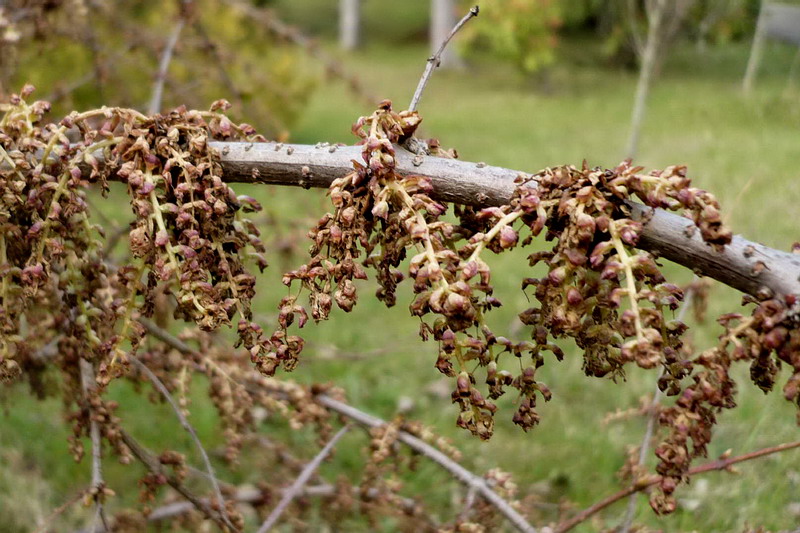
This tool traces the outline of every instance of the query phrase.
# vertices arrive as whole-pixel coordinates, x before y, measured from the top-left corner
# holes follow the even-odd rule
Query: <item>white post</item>
[[[456,10],[456,5],[454,0],[431,0],[431,19],[429,31],[431,54],[435,53],[458,21]],[[460,58],[455,50],[454,46],[448,46],[444,51],[441,57],[440,68],[461,68],[463,65]]]
[[[360,22],[361,0],[340,0],[339,5],[339,28],[340,46],[346,50],[352,50],[356,48],[360,45]]]

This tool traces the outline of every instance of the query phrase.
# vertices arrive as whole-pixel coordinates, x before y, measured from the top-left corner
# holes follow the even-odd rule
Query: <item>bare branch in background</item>
[[[407,432],[400,430],[398,434],[398,440],[409,446],[413,450],[427,457],[441,466],[457,479],[468,487],[474,487],[483,498],[497,508],[499,512],[505,516],[517,530],[527,533],[536,533],[535,529],[507,502],[495,492],[491,488],[483,478],[476,475],[454,461],[436,448]],[[321,405],[362,425],[370,427],[380,427],[386,425],[385,421],[325,395],[320,395],[315,398]],[[145,318],[139,320],[149,333],[166,344],[189,356],[197,353],[183,342]]]
[[[442,54],[452,38],[471,18],[478,16],[480,8],[476,5],[470,9],[468,13],[456,24],[441,44],[439,48],[427,61],[426,67],[415,91],[407,111],[416,111],[423,92],[432,74],[434,69],[438,67],[441,61]]]
[[[162,104],[163,91],[169,67],[173,54],[181,33],[186,23],[186,17],[182,11],[169,37],[162,53],[156,78],[154,82],[151,99],[148,108],[148,114],[156,114],[160,112]]]
[[[170,405],[178,418],[182,427],[189,433],[201,456],[219,505],[221,515],[223,520],[232,530],[237,530],[230,522],[225,511],[225,500],[223,496],[210,459],[195,430],[183,413],[179,406],[163,383],[148,367],[132,354],[128,354],[128,358],[137,368],[141,372],[151,381],[154,386]]]
[[[380,99],[364,90],[360,81],[357,77],[351,74],[337,60],[327,53],[312,39],[297,29],[286,24],[269,11],[258,7],[251,3],[240,0],[223,0],[226,4],[238,10],[252,20],[258,23],[274,36],[284,41],[289,42],[304,49],[309,55],[321,63],[325,69],[326,73],[333,77],[343,80],[348,88],[360,99],[370,106],[374,106]]]
[[[663,397],[663,393],[657,382],[652,398],[648,407],[648,413],[646,429],[640,445],[639,454],[637,465],[642,468],[645,465],[658,418],[659,409],[658,408]],[[637,499],[636,493],[630,495],[625,518],[619,529],[619,533],[628,533],[632,524],[636,509]],[[691,307],[694,296],[694,285],[690,284],[688,289],[684,293],[684,299],[676,319],[678,321],[682,323],[689,308]],[[693,279],[693,283],[699,281],[696,275]]]
[[[81,385],[88,412],[90,436],[92,451],[91,487],[89,494],[95,503],[96,509],[95,517],[90,530],[93,533],[96,529],[99,520],[104,530],[108,530],[103,504],[106,489],[102,473],[102,446],[100,428],[93,409],[91,397],[95,389],[95,381],[94,370],[91,363],[83,359],[79,360],[80,367]]]
[[[158,460],[154,457],[144,448],[130,435],[126,431],[122,430],[121,435],[122,440],[136,458],[146,466],[148,470],[155,474],[164,476],[168,484],[180,494],[208,518],[214,521],[218,526],[224,530],[229,528],[228,521],[222,518],[222,516],[211,508],[210,503],[200,498],[190,491],[177,479],[164,470]]]
[[[452,476],[470,488],[474,487],[478,494],[497,509],[517,530],[526,533],[536,533],[536,529],[504,499],[493,490],[483,478],[474,474],[434,447],[407,432],[400,430],[397,434],[397,440],[405,444],[418,453],[433,461],[449,472]],[[324,395],[316,397],[320,404],[360,424],[370,427],[381,427],[387,424],[384,420],[368,414],[356,408]]]
[[[271,530],[276,524],[280,517],[294,499],[300,495],[305,485],[318,468],[321,463],[331,452],[340,439],[349,431],[350,426],[346,425],[338,431],[315,457],[306,466],[289,489],[285,491],[280,501],[267,518],[262,524],[256,533],[265,533]]]
[[[555,529],[555,533],[564,533],[570,530],[600,511],[632,494],[643,491],[661,481],[662,477],[657,475],[653,475],[640,480],[629,487],[618,492],[596,503],[578,514],[574,517],[559,524]],[[765,456],[790,450],[800,447],[800,441],[795,441],[765,448],[733,457],[723,456],[716,460],[690,469],[687,475],[691,476],[713,471],[731,470],[733,465]]]
[[[625,156],[633,159],[636,155],[646,110],[647,99],[654,74],[655,67],[661,44],[662,33],[661,29],[664,13],[668,4],[667,0],[656,0],[651,10],[647,10],[648,28],[647,39],[644,49],[632,115],[629,139]]]

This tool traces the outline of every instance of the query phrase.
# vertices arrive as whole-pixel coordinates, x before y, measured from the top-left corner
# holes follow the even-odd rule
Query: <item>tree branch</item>
[[[439,450],[407,432],[399,430],[397,439],[417,452],[427,457],[441,466],[457,479],[470,488],[474,487],[482,497],[497,508],[512,524],[516,529],[525,533],[536,533],[536,529],[531,526],[513,507],[495,492],[491,488],[484,479],[474,474],[448,457]],[[349,418],[362,425],[370,427],[380,427],[386,425],[385,421],[325,395],[320,395],[316,397],[320,405]],[[166,344],[187,355],[194,355],[196,352],[183,342],[145,318],[138,320],[149,333]]]
[[[711,277],[740,291],[755,295],[764,287],[776,294],[800,294],[800,256],[766,247],[738,236],[720,253],[703,242],[692,220],[660,209],[653,210],[637,203],[629,203],[632,217],[645,223],[637,247],[691,269],[700,275]],[[342,147],[267,143],[227,143],[215,142],[210,144],[219,151],[226,181],[327,188],[333,180],[352,172],[352,160],[361,160],[361,146]],[[421,175],[430,179],[434,189],[432,197],[437,200],[481,207],[497,206],[509,203],[516,186],[514,182],[516,176],[529,174],[516,170],[476,163],[428,156],[421,159],[397,146],[397,171],[402,175]]]
[[[472,17],[478,16],[479,12],[479,6],[475,5],[469,11],[453,28],[434,55],[430,57],[427,61],[426,67],[416,89],[407,110],[412,112],[416,110],[424,90],[435,68],[439,66],[442,54],[452,38]]]
[[[275,37],[300,47],[322,64],[327,74],[342,80],[353,94],[366,103],[373,106],[380,100],[365,90],[357,77],[349,73],[341,63],[319,46],[317,42],[297,29],[288,25],[275,16],[268,10],[258,7],[252,3],[239,0],[222,0],[227,4],[240,12],[253,21],[258,23]]]
[[[185,17],[181,14],[170,35],[161,56],[159,67],[153,88],[150,102],[148,108],[148,114],[152,115],[157,113],[161,110],[163,90],[169,67],[173,54],[181,33],[186,23]]]
[[[645,432],[641,442],[637,464],[640,467],[644,467],[649,451],[650,443],[653,437],[658,417],[659,411],[658,407],[664,394],[657,383],[650,403]],[[637,499],[635,494],[630,495],[625,518],[619,529],[619,533],[628,533],[632,524],[636,509]],[[686,314],[692,303],[695,291],[693,283],[684,293],[684,298],[679,312],[676,318],[677,322],[683,322]],[[698,282],[697,276],[692,283]],[[662,376],[665,374],[662,368]]]
[[[302,491],[309,479],[314,474],[321,463],[330,453],[338,442],[349,430],[351,426],[347,425],[338,431],[315,457],[306,465],[290,488],[284,493],[280,501],[257,531],[257,533],[266,533],[273,528],[283,513],[291,503]]]
[[[536,529],[504,499],[491,489],[485,479],[474,474],[451,459],[439,450],[407,432],[399,431],[396,438],[415,451],[433,461],[449,472],[452,476],[470,488],[474,487],[477,492],[492,505],[519,531],[526,533],[536,533]],[[370,427],[380,427],[386,425],[385,421],[361,411],[356,408],[324,395],[319,395],[316,400],[327,408],[351,419],[360,424]]]
[[[555,533],[565,533],[586,520],[598,512],[630,495],[644,490],[660,482],[663,477],[654,475],[642,479],[632,485],[613,494],[582,511],[572,518],[559,524],[555,529]],[[691,468],[686,475],[690,477],[698,474],[714,471],[729,470],[735,464],[800,447],[800,441],[794,441],[750,452],[734,457],[724,457],[708,463]]]
[[[130,435],[125,431],[121,429],[121,437],[123,441],[137,459],[144,464],[146,468],[155,474],[163,475],[169,485],[180,494],[208,518],[214,521],[224,531],[229,528],[228,524],[222,519],[221,515],[214,511],[206,500],[200,498],[186,488],[178,479],[164,471],[160,463]]]
[[[189,433],[201,456],[216,497],[218,501],[221,517],[230,529],[235,531],[236,529],[230,522],[225,511],[225,500],[223,496],[208,455],[194,428],[182,412],[179,406],[163,383],[148,367],[132,354],[128,354],[127,357],[137,368],[141,372],[151,381],[154,386],[169,404],[177,416],[182,427]]]
[[[96,504],[96,512],[90,532],[95,533],[98,518],[103,525],[104,530],[107,526],[103,504],[105,493],[105,484],[102,473],[102,448],[100,428],[93,409],[91,397],[95,389],[95,374],[91,363],[81,358],[79,362],[80,367],[81,385],[87,408],[89,412],[90,436],[92,447],[92,470],[90,495]]]

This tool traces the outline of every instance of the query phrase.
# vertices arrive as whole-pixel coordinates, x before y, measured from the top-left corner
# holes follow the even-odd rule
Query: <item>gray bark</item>
[[[736,236],[723,252],[718,252],[703,242],[693,222],[687,218],[658,209],[653,210],[631,202],[632,217],[645,222],[638,247],[744,292],[755,295],[765,287],[776,294],[800,294],[800,256],[766,247]],[[324,145],[293,145],[269,143],[210,143],[219,151],[226,180],[230,182],[257,183],[327,188],[333,180],[352,171],[352,160],[361,160],[361,147],[353,146],[340,147]],[[397,146],[397,163],[399,174],[429,177],[434,187],[433,197],[439,200],[480,207],[496,206],[508,203],[516,187],[514,179],[524,172],[484,164],[428,156],[421,159]]]

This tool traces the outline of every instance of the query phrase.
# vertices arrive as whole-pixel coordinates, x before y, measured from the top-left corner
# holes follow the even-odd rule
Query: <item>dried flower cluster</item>
[[[255,279],[246,265],[266,266],[258,230],[243,214],[261,209],[252,198],[237,195],[223,181],[215,153],[207,147],[210,139],[262,141],[248,125],[235,125],[222,113],[228,103],[217,101],[207,113],[180,108],[167,115],[147,117],[133,110],[109,108],[71,114],[56,125],[41,121],[50,106],[45,102],[26,102],[34,88],[27,86],[6,105],[0,127],[0,376],[5,383],[24,376],[39,395],[62,394],[73,431],[69,444],[76,461],[86,457],[85,438],[96,425],[100,439],[123,464],[144,452],[130,448],[116,404],[106,397],[109,381],[119,377],[138,384],[154,379],[129,363],[134,353],[183,410],[189,410],[188,393],[194,376],[204,376],[209,397],[218,413],[226,443],[224,458],[234,464],[247,443],[259,443],[259,425],[266,419],[284,419],[293,430],[313,429],[323,442],[331,436],[335,413],[318,401],[319,394],[341,399],[341,393],[329,386],[308,386],[267,377],[253,370],[252,359],[264,374],[275,371],[269,361],[284,361],[282,347],[294,337],[267,339],[249,317]],[[375,491],[343,482],[326,496],[326,510],[340,517],[394,515],[410,521],[422,513],[420,504],[396,508],[402,486],[380,477],[398,475],[398,468],[383,472],[376,466],[368,477]],[[133,217],[128,236],[126,265],[116,266],[109,255],[114,242],[104,242],[104,229],[91,224],[87,191],[93,183],[105,190],[111,177],[125,184]],[[122,511],[112,517],[115,531],[141,531],[163,486],[183,484],[192,471],[182,454],[168,450],[150,458],[154,465],[141,480],[142,512]],[[266,470],[276,474],[250,503],[260,510],[270,502],[272,490],[305,465],[278,445]],[[156,341],[146,335],[146,316],[166,324],[170,317],[198,326],[178,339]],[[208,333],[235,320],[240,341],[247,350],[243,352],[221,345]],[[455,456],[458,452],[418,423],[408,422],[401,427]],[[237,491],[226,488],[226,516],[235,529],[241,529],[243,519],[236,506]],[[103,503],[115,493],[103,481],[86,492],[86,503]],[[178,523],[191,524],[214,516],[197,510],[174,517]],[[98,378],[87,386],[80,367],[88,361]],[[49,369],[60,371],[60,388],[55,388]],[[305,505],[290,513],[298,519],[310,510]],[[161,393],[149,396],[162,402]]]
[[[562,360],[561,340],[570,337],[583,353],[583,369],[588,376],[622,378],[627,364],[661,371],[660,388],[677,400],[659,414],[666,436],[656,449],[661,490],[650,497],[653,509],[664,514],[676,508],[673,494],[695,457],[705,455],[719,410],[734,407],[736,386],[729,372],[734,361],[750,362],[752,381],[766,392],[772,388],[782,362],[794,370],[783,391],[787,399],[800,405],[800,339],[795,298],[765,294],[747,301],[756,304],[752,316],[729,314],[719,319],[725,329],[718,346],[695,356],[684,340],[686,325],[669,317],[684,297],[680,288],[666,281],[654,256],[635,248],[643,223],[632,218],[628,201],[641,200],[646,206],[686,212],[709,245],[721,250],[731,239],[713,195],[692,187],[683,166],[644,174],[627,161],[614,169],[563,166],[520,177],[510,204],[479,210],[435,202],[428,178],[397,173],[395,150],[412,137],[421,120],[416,112],[395,112],[388,100],[352,126],[364,150],[350,174],[334,181],[329,191],[334,208],[311,229],[311,260],[283,277],[291,292],[279,304],[278,329],[269,337],[250,315],[256,279],[247,265],[267,266],[258,228],[243,215],[261,208],[252,198],[237,195],[226,183],[209,139],[263,141],[248,124],[235,125],[223,114],[228,102],[217,101],[208,112],[179,109],[151,118],[130,109],[108,108],[71,114],[57,124],[41,122],[49,104],[29,101],[29,86],[2,108],[0,137],[0,379],[10,381],[23,375],[40,395],[48,394],[46,369],[57,367],[73,430],[71,449],[78,460],[85,454],[81,440],[94,425],[118,458],[127,463],[140,452],[129,445],[114,403],[103,396],[111,379],[153,380],[128,364],[134,354],[185,410],[193,374],[204,376],[226,440],[224,458],[235,463],[265,417],[285,419],[292,429],[312,428],[323,442],[331,437],[334,414],[319,401],[320,394],[341,395],[329,386],[304,386],[271,377],[279,367],[292,371],[304,344],[290,327],[328,318],[334,305],[349,312],[357,302],[357,284],[373,268],[378,285],[377,299],[394,306],[398,285],[409,277],[414,297],[409,311],[420,319],[419,335],[438,344],[437,370],[455,379],[451,399],[459,408],[457,424],[483,439],[492,437],[497,398],[514,389],[518,398],[512,421],[527,431],[538,423],[537,401],[551,399],[551,391],[536,376],[548,353]],[[436,529],[420,503],[402,497],[399,467],[414,467],[413,459],[399,454],[396,437],[401,430],[432,442],[453,456],[458,453],[417,423],[400,421],[372,430],[364,476],[356,487],[341,482],[325,512],[340,517],[359,513],[377,521],[387,515]],[[499,305],[486,255],[529,245],[540,235],[552,245],[527,256],[534,276],[521,279],[522,290],[532,293],[534,304],[518,315],[529,328],[529,339],[515,341],[495,333],[488,325],[487,314]],[[93,182],[105,190],[111,177],[125,184],[132,214],[125,265],[112,263],[102,229],[92,225],[86,191]],[[167,451],[142,481],[143,502],[151,501],[163,485],[182,484],[188,470],[182,455]],[[184,347],[147,337],[147,316],[166,324],[169,316],[198,326],[184,337]],[[470,514],[453,523],[456,530],[496,528],[494,509],[480,501]],[[213,519],[218,512],[237,529],[243,522],[233,502],[237,495],[227,489],[226,499],[203,516]],[[234,325],[244,352],[220,347],[209,334],[224,325]],[[495,484],[512,500],[516,489],[505,474],[493,473]],[[99,504],[114,492],[99,483],[89,498]],[[97,386],[82,383],[81,361],[95,371]],[[118,524],[141,524],[142,515],[123,514]],[[253,503],[259,509],[272,497],[267,487]],[[439,156],[456,156],[433,141],[428,143]]]
[[[203,330],[213,330],[239,312],[241,339],[249,348],[260,342],[248,320],[255,278],[245,269],[245,261],[253,258],[261,269],[266,265],[257,229],[241,213],[260,208],[251,198],[239,197],[222,181],[220,168],[207,144],[209,138],[259,140],[248,125],[236,126],[216,112],[227,104],[218,101],[209,112],[179,110],[151,119],[129,109],[106,109],[68,115],[59,125],[37,123],[48,106],[45,102],[25,103],[32,88],[28,87],[12,102],[0,124],[3,161],[0,254],[2,264],[0,354],[3,379],[10,379],[27,366],[35,365],[36,353],[49,341],[57,342],[59,355],[71,354],[93,361],[105,380],[120,370],[128,348],[135,351],[144,334],[133,315],[152,316],[158,289],[174,295],[176,317],[195,322]],[[131,261],[117,270],[107,264],[98,228],[92,226],[87,213],[86,186],[95,180],[107,188],[107,179],[112,173],[127,184],[135,221],[129,234]],[[66,333],[58,340],[42,333],[45,328]]]
[[[707,244],[720,251],[731,239],[731,232],[722,223],[717,202],[710,193],[692,187],[684,166],[675,166],[645,174],[627,161],[613,169],[568,166],[551,168],[531,176],[522,176],[510,205],[478,210],[455,206],[456,222],[445,216],[448,207],[430,198],[431,186],[425,177],[396,173],[395,149],[413,134],[420,120],[416,113],[395,113],[387,100],[371,116],[359,118],[352,129],[361,139],[363,161],[354,162],[354,172],[334,182],[329,191],[336,211],[325,215],[311,232],[311,262],[285,275],[284,283],[308,290],[312,318],[326,319],[334,302],[345,311],[351,310],[357,298],[354,280],[367,278],[365,267],[374,269],[380,287],[376,297],[393,306],[398,282],[411,277],[415,298],[409,310],[421,319],[420,336],[438,341],[437,370],[456,379],[452,399],[459,407],[458,425],[487,440],[492,434],[497,399],[510,388],[519,394],[513,421],[527,431],[538,423],[537,399],[550,400],[551,391],[535,377],[548,351],[559,361],[564,355],[556,341],[571,337],[583,353],[585,373],[590,376],[620,378],[629,362],[646,369],[661,368],[660,386],[667,394],[680,397],[676,406],[660,417],[668,435],[659,450],[659,472],[665,475],[661,496],[653,499],[654,509],[665,513],[675,507],[669,495],[688,470],[691,457],[704,454],[718,409],[733,406],[733,383],[728,373],[729,360],[753,359],[753,381],[764,389],[771,384],[780,360],[795,363],[785,301],[763,302],[744,326],[728,332],[715,356],[694,357],[683,341],[686,325],[669,317],[684,297],[679,287],[666,281],[653,255],[635,249],[643,222],[632,219],[628,202],[636,199],[649,207],[686,212]],[[487,324],[486,313],[502,304],[493,294],[490,268],[482,257],[486,250],[496,253],[529,244],[541,233],[553,246],[529,255],[530,267],[546,268],[543,276],[523,279],[522,289],[531,291],[537,304],[518,315],[531,331],[530,340],[514,341],[494,333]],[[297,314],[301,328],[308,315],[295,293],[282,301],[281,312],[283,331]],[[797,378],[787,384],[787,398],[796,400]],[[727,346],[735,344],[737,356],[726,356]],[[519,362],[511,364],[501,354],[511,353]],[[407,273],[399,268],[409,255]]]

